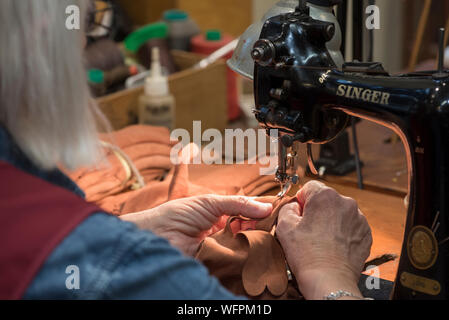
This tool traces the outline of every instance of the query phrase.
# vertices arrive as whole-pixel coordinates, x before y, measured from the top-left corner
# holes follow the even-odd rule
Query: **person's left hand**
[[[272,204],[257,202],[252,198],[241,196],[229,196],[205,195],[194,197],[181,199],[168,202],[158,207],[144,212],[126,215],[121,217],[124,220],[136,223],[139,228],[149,230],[156,234],[168,240],[171,244],[179,249],[186,254],[192,256],[196,253],[199,245],[204,238],[224,227],[228,215],[234,216],[239,215],[254,219],[260,219],[269,215],[272,210]],[[234,233],[243,227],[233,225]],[[246,224],[246,228],[251,227]]]

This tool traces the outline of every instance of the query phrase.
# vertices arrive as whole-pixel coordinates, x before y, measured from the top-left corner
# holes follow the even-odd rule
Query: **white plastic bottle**
[[[163,126],[169,128],[170,130],[174,129],[175,123],[175,98],[170,94],[167,76],[163,75],[160,60],[160,54],[158,46],[152,49],[152,63],[150,76],[145,79],[144,90],[144,94],[139,97],[138,114],[139,123],[142,124],[157,126]]]

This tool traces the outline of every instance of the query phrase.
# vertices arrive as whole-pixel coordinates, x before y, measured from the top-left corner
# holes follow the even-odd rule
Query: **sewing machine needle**
[[[277,197],[283,198],[286,194],[290,191],[292,184],[289,180],[287,183],[281,185],[281,190],[277,195]]]

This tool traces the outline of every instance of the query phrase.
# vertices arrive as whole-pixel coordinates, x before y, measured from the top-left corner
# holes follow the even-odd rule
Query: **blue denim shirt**
[[[183,256],[181,252],[171,246],[166,240],[156,236],[150,232],[139,230],[134,224],[125,222],[102,211],[89,217],[65,238],[54,250],[28,288],[25,294],[24,299],[152,299],[189,300],[212,299],[220,300],[237,298],[229,292],[214,278],[209,275],[206,268],[193,259]],[[9,134],[0,125],[0,160],[5,161],[24,171],[83,196],[83,193],[74,182],[58,170],[48,172],[40,170],[27,158],[14,142]],[[68,266],[77,266],[79,271],[79,290],[71,280],[75,274]],[[66,281],[70,284],[67,288]]]

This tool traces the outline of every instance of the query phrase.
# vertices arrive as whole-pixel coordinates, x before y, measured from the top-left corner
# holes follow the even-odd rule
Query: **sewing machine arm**
[[[392,297],[396,299],[429,298],[446,299],[449,293],[449,175],[449,111],[449,74],[422,73],[392,77],[378,64],[366,64],[354,63],[338,68],[325,46],[335,33],[335,24],[312,19],[305,8],[296,11],[270,18],[266,22],[252,52],[252,56],[255,61],[254,82],[256,106],[255,115],[261,125],[269,130],[278,129],[282,134],[280,141],[287,149],[295,143],[322,144],[329,142],[347,127],[349,115],[367,119],[392,129],[400,136],[406,150],[409,173],[409,204],[403,244],[398,272]]]

